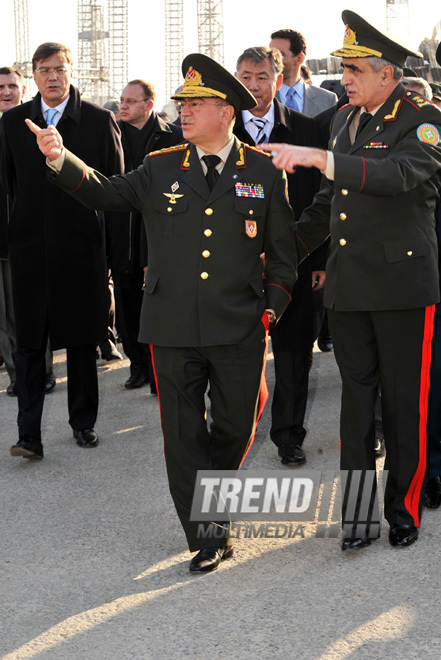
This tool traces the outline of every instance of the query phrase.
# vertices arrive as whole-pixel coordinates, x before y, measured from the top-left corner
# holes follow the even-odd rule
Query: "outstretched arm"
[[[273,143],[259,145],[259,149],[267,151],[274,152],[273,159],[273,163],[277,169],[284,169],[289,173],[294,173],[296,166],[311,167],[316,167],[322,172],[326,169],[327,163],[327,152],[321,149],[310,147],[305,147],[293,145]]]
[[[63,141],[61,136],[57,129],[52,125],[42,129],[29,119],[24,119],[29,129],[36,135],[37,143],[42,153],[51,161],[57,160],[64,152]]]

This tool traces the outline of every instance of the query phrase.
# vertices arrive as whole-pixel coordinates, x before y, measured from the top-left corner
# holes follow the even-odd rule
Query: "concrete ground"
[[[1,507],[0,530],[1,548],[0,655],[2,660],[180,660],[184,658],[240,660],[286,658],[305,660],[379,659],[436,659],[441,655],[441,632],[439,622],[441,511],[425,511],[420,540],[411,548],[397,549],[388,545],[386,524],[378,541],[362,552],[342,554],[337,538],[317,538],[312,522],[293,538],[238,539],[234,556],[209,575],[191,575],[187,569],[190,557],[167,487],[157,398],[150,396],[147,387],[128,392],[122,385],[128,376],[128,360],[111,364],[99,361],[100,411],[97,427],[102,442],[97,449],[78,449],[67,422],[65,361],[63,352],[56,353],[57,388],[46,398],[43,433],[45,460],[38,462],[9,457],[9,448],[16,440],[16,401],[5,395],[8,380],[4,367],[0,372],[0,485]],[[293,468],[298,475],[304,470],[337,471],[339,446],[338,430],[340,382],[333,354],[314,353],[305,445],[308,461],[304,468]],[[292,475],[293,469],[281,465],[269,437],[270,409],[267,404],[245,469],[285,470]],[[271,360],[267,370],[271,393],[274,380]]]

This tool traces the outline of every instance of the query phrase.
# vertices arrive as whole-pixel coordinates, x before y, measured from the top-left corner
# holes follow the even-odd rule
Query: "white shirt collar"
[[[56,115],[54,121],[54,125],[56,125],[61,117],[65,109],[71,95],[67,95],[69,96],[61,103],[57,106],[53,108],[57,110],[59,114]],[[46,115],[47,110],[51,107],[47,105],[45,101],[41,97],[41,108],[43,116],[45,117]]]

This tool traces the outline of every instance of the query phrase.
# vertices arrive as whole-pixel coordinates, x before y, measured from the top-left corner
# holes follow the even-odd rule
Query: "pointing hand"
[[[50,161],[56,160],[63,152],[63,143],[61,135],[56,128],[52,125],[46,128],[42,129],[29,119],[25,119],[25,121],[30,130],[36,135],[38,145],[41,151],[48,159]]]

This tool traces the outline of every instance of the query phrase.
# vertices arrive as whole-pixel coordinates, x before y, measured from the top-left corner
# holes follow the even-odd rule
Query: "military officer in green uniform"
[[[297,227],[300,258],[311,251],[330,234],[330,243],[324,301],[328,309],[336,357],[343,381],[341,420],[341,469],[348,472],[343,501],[344,550],[365,548],[379,535],[379,527],[371,524],[375,509],[370,500],[375,488],[375,425],[374,406],[379,384],[381,388],[386,454],[385,469],[389,471],[384,502],[385,516],[390,525],[389,540],[393,546],[408,546],[417,539],[421,512],[421,494],[425,471],[427,405],[434,306],[439,299],[437,248],[434,214],[441,178],[440,112],[425,99],[401,86],[402,69],[407,55],[420,56],[373,27],[353,11],[344,11],[342,15],[346,27],[343,47],[331,54],[342,57],[343,81],[350,102],[336,113],[332,126],[329,151],[273,144],[264,146],[275,153],[274,164],[289,171],[297,166],[318,167],[325,175],[322,186],[313,203],[302,215]],[[359,498],[353,499],[354,486]]]
[[[174,97],[181,102],[181,123],[186,144],[150,154],[136,171],[107,179],[64,149],[58,131],[33,128],[42,152],[59,172],[53,180],[91,208],[143,212],[149,248],[149,259],[141,317],[139,341],[150,344],[157,381],[170,490],[191,551],[199,551],[190,564],[191,571],[210,571],[233,553],[228,533],[219,539],[218,527],[209,523],[200,537],[200,524],[189,519],[197,470],[238,469],[253,439],[259,408],[264,402],[263,372],[268,324],[276,322],[288,304],[296,275],[296,247],[293,213],[285,193],[286,175],[274,168],[268,155],[239,141],[232,133],[236,111],[254,107],[255,99],[238,80],[210,58],[196,53],[185,58],[182,67],[185,80],[182,91]],[[207,428],[204,396],[209,385],[212,426]],[[262,274],[261,254],[265,252],[265,278]]]

